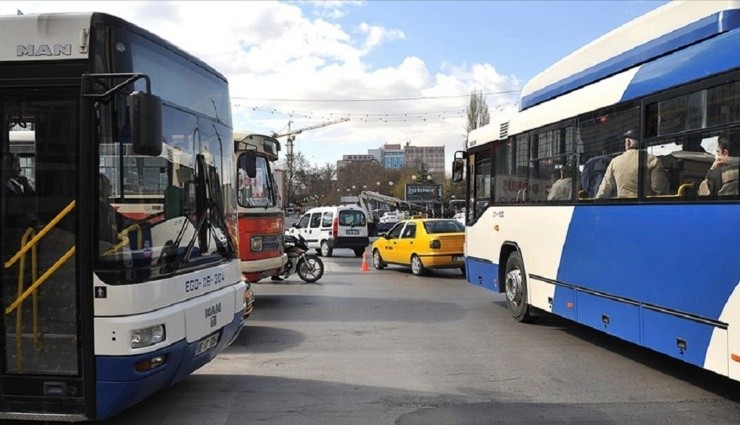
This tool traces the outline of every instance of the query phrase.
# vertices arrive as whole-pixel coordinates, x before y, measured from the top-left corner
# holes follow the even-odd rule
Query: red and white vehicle
[[[234,132],[235,159],[237,172],[238,235],[239,255],[241,262],[241,271],[248,282],[256,282],[266,277],[277,276],[288,260],[283,248],[284,216],[279,188],[276,183],[275,174],[272,164],[277,161],[280,144],[275,138],[259,134]]]

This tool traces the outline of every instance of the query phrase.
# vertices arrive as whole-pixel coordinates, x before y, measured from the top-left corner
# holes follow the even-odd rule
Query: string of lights
[[[464,118],[467,113],[465,109],[454,109],[446,111],[424,112],[403,112],[369,113],[325,112],[321,113],[315,112],[286,111],[274,107],[252,106],[247,108],[254,112],[266,114],[283,116],[293,119],[304,119],[308,121],[321,121],[344,117],[354,121],[365,122],[421,122]],[[498,111],[515,106],[517,102],[510,102],[489,107],[489,111]],[[234,107],[239,107],[242,105],[235,102]]]
[[[377,98],[355,99],[302,99],[280,98],[255,98],[236,96],[232,96],[232,99],[239,100],[244,100],[266,102],[311,102],[342,103],[365,102],[387,102],[429,100],[436,100],[469,97],[471,94],[462,94],[460,95],[432,96],[400,97],[394,98]],[[483,95],[498,95],[519,93],[522,90],[506,90],[508,91],[490,92],[479,92]]]

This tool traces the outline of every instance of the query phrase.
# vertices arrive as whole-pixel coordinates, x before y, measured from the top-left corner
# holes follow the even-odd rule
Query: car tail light
[[[332,236],[333,234],[336,238],[338,235],[338,218],[335,217],[333,220],[332,225]]]
[[[429,244],[430,248],[434,249],[438,249],[441,248],[441,244],[439,240],[431,240]]]

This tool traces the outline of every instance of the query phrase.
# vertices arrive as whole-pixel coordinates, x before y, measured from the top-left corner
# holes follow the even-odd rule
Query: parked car
[[[369,243],[369,235],[367,219],[364,210],[356,205],[342,205],[338,206],[329,206],[312,208],[303,215],[298,222],[293,224],[291,228],[287,229],[287,233],[293,236],[300,235],[306,239],[307,245],[321,255],[327,257],[331,257],[335,249],[347,248],[353,250],[356,257],[361,257]]]
[[[398,222],[403,219],[403,217],[399,212],[395,211],[387,211],[380,217],[379,222],[383,224],[397,223]]]
[[[424,275],[428,269],[459,268],[464,274],[465,269],[464,256],[464,226],[459,221],[452,219],[431,219],[427,218],[403,220],[394,225],[389,231],[378,238],[371,246],[373,265],[377,270],[381,270],[389,264],[409,266],[414,275]]]

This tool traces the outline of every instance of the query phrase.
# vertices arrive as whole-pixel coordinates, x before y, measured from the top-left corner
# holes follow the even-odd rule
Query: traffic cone
[[[362,262],[361,266],[361,270],[362,272],[366,272],[370,271],[369,266],[367,259],[367,253],[365,252],[363,252]]]

